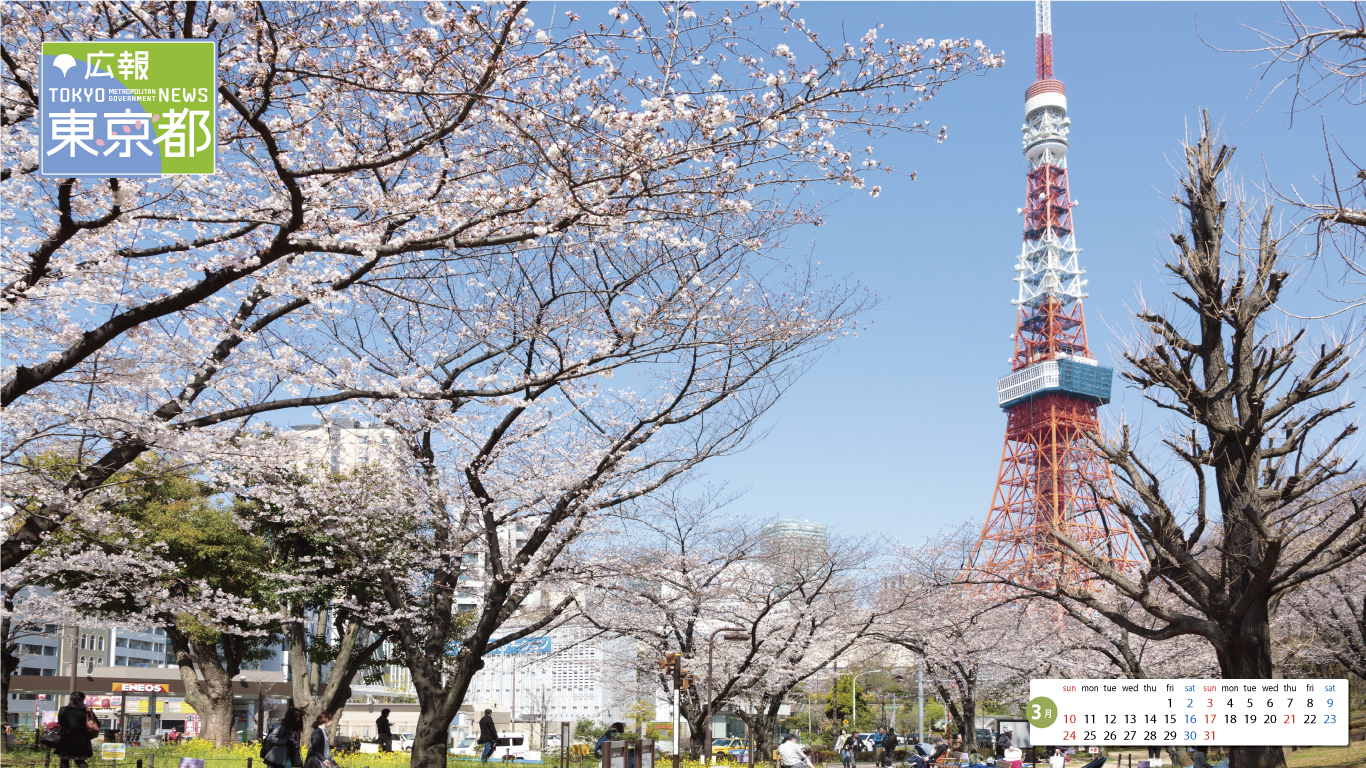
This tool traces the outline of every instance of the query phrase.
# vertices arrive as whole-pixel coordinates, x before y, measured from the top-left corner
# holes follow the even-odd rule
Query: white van
[[[490,756],[490,762],[500,762],[505,755],[512,755],[514,759],[531,760],[542,760],[542,755],[540,751],[530,749],[528,734],[520,732],[501,732],[497,732],[498,740],[494,750]],[[474,738],[467,738],[460,741],[452,752],[455,754],[482,755],[484,745],[474,743]]]

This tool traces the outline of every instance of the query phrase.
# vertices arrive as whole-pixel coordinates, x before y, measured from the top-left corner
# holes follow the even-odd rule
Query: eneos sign
[[[112,690],[119,692],[156,693],[170,693],[170,684],[162,683],[117,682],[113,684]]]
[[[43,42],[40,82],[41,94],[40,175],[62,177],[128,177],[215,173],[217,149],[217,47],[212,40],[153,40],[114,39],[89,42]]]

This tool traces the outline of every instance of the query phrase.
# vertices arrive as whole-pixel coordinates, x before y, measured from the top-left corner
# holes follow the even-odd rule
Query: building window
[[[116,638],[115,643],[115,648],[122,648],[127,647],[127,639],[119,637],[121,638]]]
[[[86,661],[86,657],[84,656],[80,656],[79,659],[79,664],[84,665]]]
[[[153,634],[160,636],[164,636],[165,632],[162,628],[158,627],[153,629]]]
[[[54,646],[44,646],[43,654],[46,656],[56,656],[57,652],[57,648]]]
[[[80,635],[80,649],[86,649],[87,645],[87,635]]]
[[[56,670],[52,668],[46,668],[42,670],[42,676],[56,676]]]
[[[98,646],[97,650],[102,651],[104,650],[105,643],[105,639],[102,635],[98,639]]]
[[[116,656],[115,659],[114,666],[127,666],[127,661],[126,657],[122,656]]]

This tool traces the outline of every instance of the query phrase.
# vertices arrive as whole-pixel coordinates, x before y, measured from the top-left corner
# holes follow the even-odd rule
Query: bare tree
[[[1291,91],[1290,116],[1292,122],[1298,113],[1336,98],[1355,107],[1366,104],[1366,5],[1359,1],[1346,7],[1319,3],[1316,11],[1322,19],[1314,24],[1307,20],[1298,6],[1282,3],[1284,19],[1279,29],[1256,29],[1263,45],[1234,52],[1266,55],[1261,81],[1273,81],[1273,90],[1285,87]],[[1297,190],[1279,191],[1273,180],[1271,187],[1280,201],[1305,212],[1321,238],[1334,240],[1348,267],[1355,274],[1366,273],[1358,255],[1366,233],[1366,168],[1359,157],[1354,159],[1341,144],[1331,139],[1325,122],[1324,142],[1328,165],[1322,179],[1319,199],[1306,198]],[[1353,309],[1361,305],[1362,298],[1349,302]]]
[[[1357,428],[1338,419],[1352,403],[1327,398],[1346,383],[1351,358],[1345,342],[1326,343],[1307,351],[1302,329],[1278,335],[1264,324],[1289,276],[1269,206],[1245,234],[1249,212],[1239,207],[1235,231],[1225,230],[1229,203],[1223,179],[1234,149],[1218,143],[1205,116],[1199,141],[1186,148],[1186,172],[1178,202],[1188,217],[1188,231],[1171,236],[1178,255],[1166,268],[1177,280],[1176,301],[1192,315],[1189,320],[1146,307],[1137,317],[1148,332],[1143,343],[1125,354],[1127,379],[1156,407],[1175,414],[1180,424],[1162,442],[1189,473],[1185,478],[1161,473],[1133,442],[1127,425],[1117,442],[1096,438],[1126,492],[1096,487],[1129,521],[1148,561],[1134,574],[1111,567],[1102,555],[1055,530],[1055,539],[1098,577],[1100,584],[1062,583],[1048,590],[1011,583],[1029,594],[1086,607],[1138,637],[1160,640],[1192,634],[1211,645],[1224,678],[1272,678],[1271,606],[1276,597],[1346,565],[1366,551],[1365,505],[1356,495],[1362,484],[1341,481],[1351,467],[1337,452]],[[1274,768],[1285,765],[1280,747],[1233,747],[1230,768]],[[1144,614],[1143,622],[1104,597],[1112,591]],[[1350,505],[1350,513],[1336,514],[1337,503]]]

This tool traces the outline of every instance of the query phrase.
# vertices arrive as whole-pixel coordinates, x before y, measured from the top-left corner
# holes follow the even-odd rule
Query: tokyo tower
[[[1113,370],[1098,365],[1089,350],[1082,307],[1087,281],[1078,262],[1067,176],[1069,121],[1064,83],[1054,78],[1049,0],[1036,0],[1036,80],[1026,89],[1023,149],[1028,166],[1024,215],[1023,248],[1015,268],[1019,287],[1012,373],[997,381],[999,406],[1009,415],[1004,448],[991,508],[971,560],[974,570],[1038,588],[1087,580],[1089,572],[1056,541],[1050,532],[1055,529],[1125,571],[1139,564],[1127,520],[1096,493],[1113,494],[1113,483],[1107,463],[1091,444],[1088,436],[1098,433],[1097,407],[1109,402]]]

